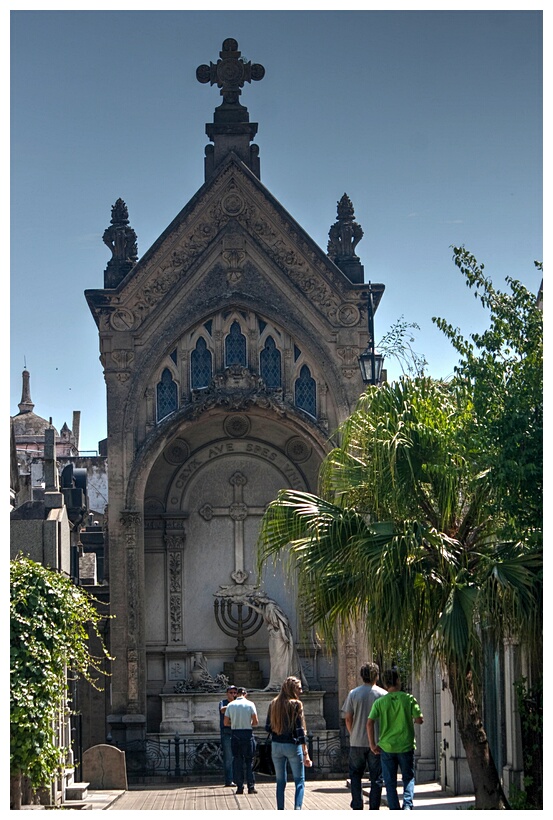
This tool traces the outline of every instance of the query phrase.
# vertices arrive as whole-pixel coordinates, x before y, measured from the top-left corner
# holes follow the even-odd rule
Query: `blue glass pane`
[[[265,383],[268,388],[277,388],[281,386],[281,354],[276,345],[272,337],[268,336],[264,349],[260,352],[260,374]]]
[[[238,322],[234,321],[231,326],[230,331],[225,340],[225,366],[228,367],[235,364],[246,367],[246,339],[242,332]]]
[[[200,389],[209,386],[212,376],[212,354],[208,349],[204,339],[200,338],[191,354],[191,383],[192,389]]]
[[[170,370],[166,368],[162,374],[161,380],[157,385],[157,417],[158,421],[164,418],[178,408],[178,396],[177,385],[173,380]]]
[[[309,368],[303,364],[298,378],[295,383],[295,405],[316,418],[316,382],[311,376]]]

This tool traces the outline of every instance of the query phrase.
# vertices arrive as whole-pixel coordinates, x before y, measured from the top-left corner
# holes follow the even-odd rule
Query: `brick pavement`
[[[90,792],[88,800],[91,809],[132,811],[141,810],[233,811],[245,810],[258,811],[275,810],[275,782],[256,783],[258,794],[237,796],[234,788],[210,784],[174,786],[167,786],[160,788],[132,788],[125,792],[108,793],[104,792]],[[345,780],[307,781],[303,809],[309,811],[349,811],[350,795]],[[438,784],[416,784],[414,810],[454,810],[471,808],[475,803],[471,795],[451,797],[444,794]],[[286,809],[293,810],[293,797],[294,787],[293,782],[288,784],[286,791]]]

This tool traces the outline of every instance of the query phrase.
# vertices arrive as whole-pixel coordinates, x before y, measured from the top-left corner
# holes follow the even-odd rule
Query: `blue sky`
[[[101,240],[117,197],[126,201],[141,257],[203,183],[204,130],[220,100],[218,90],[195,81],[196,66],[217,60],[223,39],[235,37],[245,58],[265,66],[265,78],[244,88],[242,98],[258,128],[262,182],[325,251],[338,200],[347,192],[366,235],[357,247],[368,280],[385,283],[386,290],[374,322],[377,340],[400,316],[419,325],[414,347],[428,359],[430,376],[443,377],[452,374],[456,353],[430,319],[443,316],[467,335],[486,326],[486,315],[452,262],[451,245],[464,244],[482,263],[496,286],[505,289],[505,276],[517,277],[536,293],[542,277],[532,263],[542,257],[542,11],[354,10],[342,11],[173,11],[103,10],[28,11],[11,4],[11,415],[18,412],[24,362],[31,373],[31,392],[37,414],[52,418],[57,430],[81,410],[81,450],[93,450],[106,435],[105,394],[96,327],[83,296],[86,288],[101,288],[110,253]],[[389,379],[400,375],[396,364],[387,361]]]

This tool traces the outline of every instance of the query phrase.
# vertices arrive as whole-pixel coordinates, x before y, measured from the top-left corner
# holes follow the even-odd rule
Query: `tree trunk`
[[[10,810],[21,810],[22,801],[21,784],[21,773],[10,776]]]
[[[495,763],[493,759],[475,695],[472,673],[468,672],[463,681],[462,676],[454,666],[448,668],[449,678],[449,686],[454,707],[457,724],[466,755],[474,789],[476,810],[504,810],[510,808],[502,787]]]

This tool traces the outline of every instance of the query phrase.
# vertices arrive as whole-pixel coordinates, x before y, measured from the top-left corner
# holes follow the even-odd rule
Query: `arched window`
[[[295,383],[295,403],[297,407],[310,414],[311,416],[316,417],[316,382],[312,377],[308,365],[302,365],[299,376]]]
[[[277,347],[272,337],[268,335],[265,345],[260,354],[260,374],[265,383],[268,388],[277,388],[281,386],[281,354]]]
[[[192,389],[201,389],[209,386],[212,376],[212,355],[208,348],[204,338],[200,336],[195,348],[191,354],[191,385]]]
[[[178,396],[177,385],[174,381],[170,370],[166,367],[163,371],[160,382],[157,385],[157,418],[158,422],[173,412],[178,408]]]
[[[231,326],[229,334],[225,337],[225,366],[228,367],[235,364],[246,367],[246,339],[241,331],[240,324],[235,320]]]

